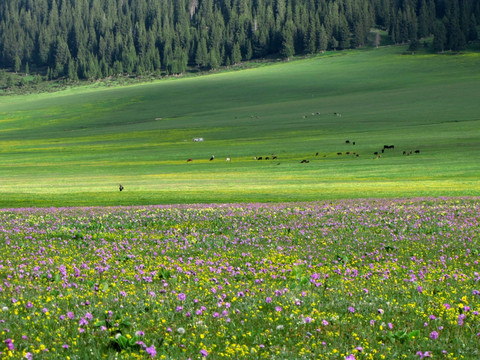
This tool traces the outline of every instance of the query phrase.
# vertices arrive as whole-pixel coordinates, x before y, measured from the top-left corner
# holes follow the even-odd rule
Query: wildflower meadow
[[[480,198],[420,198],[397,200],[354,200],[275,204],[191,205],[170,206],[4,209],[0,211],[0,358],[20,359],[386,359],[480,359]]]

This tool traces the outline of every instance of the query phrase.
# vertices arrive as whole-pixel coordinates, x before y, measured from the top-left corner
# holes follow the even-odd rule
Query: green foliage
[[[30,67],[50,79],[65,78],[69,80],[106,78],[113,74],[124,73],[142,75],[158,73],[179,74],[194,66],[207,69],[214,69],[223,64],[238,64],[241,60],[271,56],[290,58],[294,55],[314,53],[318,50],[355,48],[366,45],[369,29],[377,25],[383,27],[397,44],[432,35],[435,31],[435,20],[445,20],[445,39],[439,38],[436,49],[463,50],[469,41],[475,41],[478,37],[476,27],[480,14],[480,7],[475,5],[475,0],[463,0],[460,5],[456,0],[382,1],[375,0],[359,1],[304,1],[284,0],[240,1],[233,4],[225,0],[165,1],[138,0],[134,1],[112,0],[73,1],[68,7],[65,1],[52,1],[40,0],[34,4],[25,0],[0,1],[0,68],[19,72],[24,64],[29,63]]]

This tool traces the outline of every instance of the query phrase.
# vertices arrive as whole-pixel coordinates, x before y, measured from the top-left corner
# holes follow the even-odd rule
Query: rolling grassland
[[[308,58],[204,76],[163,80],[147,84],[122,87],[82,87],[55,93],[0,98],[0,207],[34,206],[125,205],[213,202],[300,201],[342,198],[441,196],[480,196],[480,120],[478,98],[480,91],[480,53],[452,55],[405,54],[402,46],[360,51],[331,52]],[[395,145],[394,149],[382,150],[384,145]],[[119,193],[118,184],[124,185],[125,190]]]

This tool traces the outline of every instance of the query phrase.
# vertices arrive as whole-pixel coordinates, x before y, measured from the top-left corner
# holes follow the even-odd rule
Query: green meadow
[[[130,205],[173,203],[302,201],[345,198],[379,198],[433,196],[480,196],[480,53],[431,55],[406,53],[404,47],[386,47],[377,49],[325,53],[312,57],[195,77],[173,78],[146,84],[117,87],[78,87],[56,93],[0,97],[0,207],[45,206]],[[383,145],[395,145],[381,154]],[[126,189],[118,191],[118,183]],[[202,143],[192,140],[202,137]]]

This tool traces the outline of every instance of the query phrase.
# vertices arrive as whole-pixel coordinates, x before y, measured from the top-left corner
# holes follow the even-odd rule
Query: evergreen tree
[[[18,73],[20,71],[22,62],[21,63],[21,58],[17,55],[16,54],[14,61],[14,69],[15,73]]]
[[[195,57],[195,61],[196,65],[202,67],[206,66],[208,58],[208,52],[207,48],[206,39],[202,38],[198,44],[196,53]]]
[[[239,43],[237,41],[233,46],[231,57],[231,63],[234,64],[238,64],[240,61],[241,63],[242,57]]]
[[[292,32],[287,29],[282,32],[282,42],[280,50],[280,56],[285,59],[288,59],[294,55],[294,45],[293,36]]]
[[[433,47],[436,52],[442,52],[445,50],[447,39],[446,33],[446,29],[443,21],[439,20],[437,20],[437,21],[434,28],[434,36]]]
[[[327,49],[328,45],[328,39],[326,31],[324,26],[322,24],[319,31],[318,40],[318,49],[323,52],[324,51]]]

